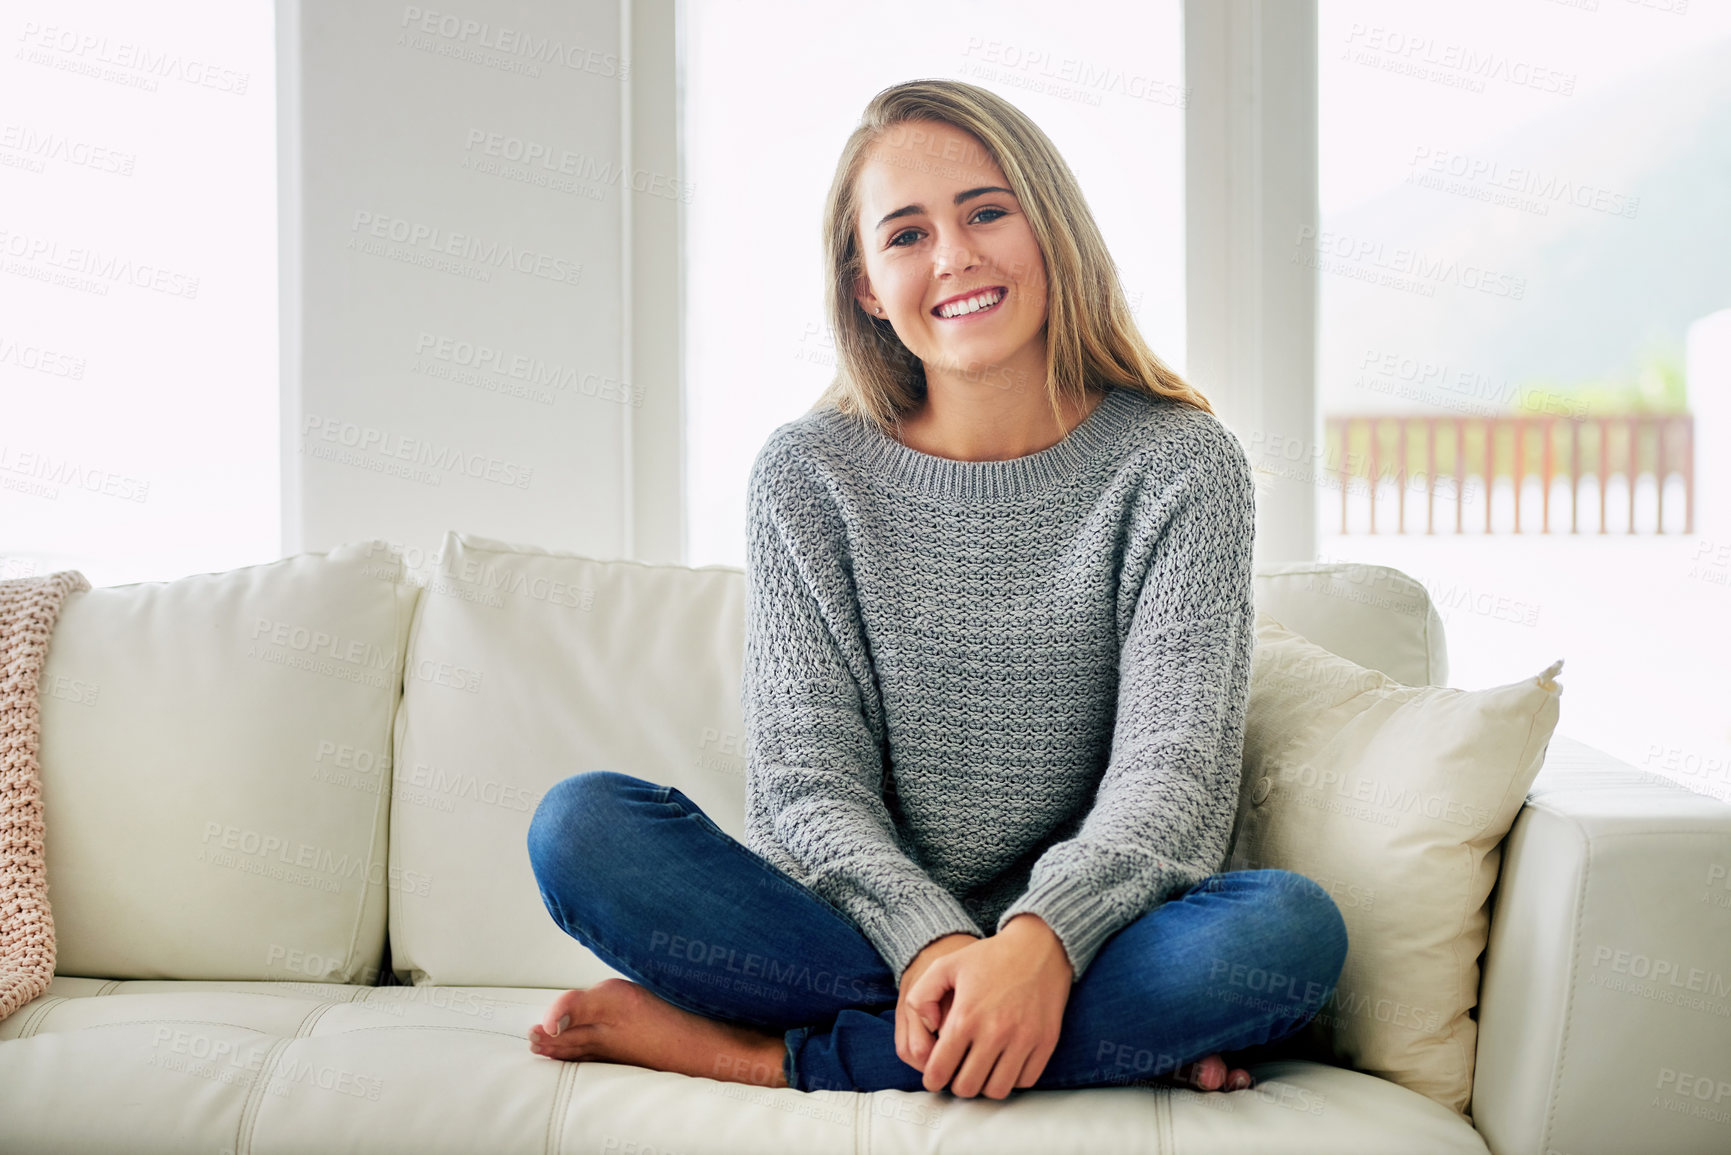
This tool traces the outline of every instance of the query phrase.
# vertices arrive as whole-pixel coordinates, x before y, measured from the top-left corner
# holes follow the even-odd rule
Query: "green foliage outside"
[[[1638,414],[1680,414],[1688,411],[1683,354],[1680,346],[1654,345],[1641,354],[1634,369],[1568,384],[1548,380],[1536,381],[1527,386],[1541,396],[1562,396],[1579,405],[1572,413],[1584,416]],[[1512,415],[1520,412],[1519,407],[1510,407]]]

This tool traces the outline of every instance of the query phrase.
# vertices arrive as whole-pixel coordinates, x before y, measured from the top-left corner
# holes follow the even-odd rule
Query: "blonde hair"
[[[871,420],[887,433],[926,396],[924,364],[901,342],[887,319],[870,316],[856,305],[855,286],[865,269],[856,223],[860,209],[856,178],[871,146],[897,126],[922,121],[942,122],[971,135],[1001,168],[1030,225],[1045,264],[1047,292],[1047,392],[1061,428],[1063,399],[1083,407],[1089,386],[1120,385],[1214,412],[1204,396],[1153,354],[1134,323],[1115,266],[1073,174],[1044,132],[1018,108],[986,89],[959,81],[929,78],[891,86],[873,97],[843,148],[824,209],[826,309],[837,352],[837,374],[812,408],[830,407]]]

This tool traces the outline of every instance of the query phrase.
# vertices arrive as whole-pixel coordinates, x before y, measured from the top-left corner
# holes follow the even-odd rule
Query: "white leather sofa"
[[[610,767],[680,787],[736,838],[742,835],[744,760],[738,698],[745,586],[742,570],[601,562],[450,533],[431,560],[372,542],[174,582],[100,588],[70,596],[52,637],[41,688],[43,789],[59,971],[51,990],[0,1024],[0,1152],[415,1153],[766,1153],[1061,1152],[1583,1155],[1731,1151],[1731,809],[1558,735],[1507,843],[1483,974],[1476,1088],[1469,1120],[1391,1081],[1326,1064],[1286,1059],[1254,1066],[1255,1090],[1210,1095],[1144,1084],[1021,1093],[1006,1101],[887,1091],[874,1094],[772,1090],[600,1062],[564,1063],[532,1055],[525,1035],[555,993],[614,973],[550,922],[533,883],[523,837],[539,795],[567,774]],[[1448,674],[1442,624],[1419,583],[1389,569],[1319,565],[1261,570],[1259,605],[1325,647],[1407,683],[1443,683]],[[1369,574],[1379,596],[1351,597]]]

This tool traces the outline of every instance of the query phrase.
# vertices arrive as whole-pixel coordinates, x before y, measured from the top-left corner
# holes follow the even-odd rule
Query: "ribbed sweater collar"
[[[843,448],[867,472],[925,495],[962,500],[1014,498],[1044,491],[1071,478],[1110,451],[1143,405],[1135,391],[1108,385],[1106,395],[1091,413],[1062,440],[1042,451],[1008,460],[972,462],[939,457],[907,447],[866,419],[828,408],[818,413]]]

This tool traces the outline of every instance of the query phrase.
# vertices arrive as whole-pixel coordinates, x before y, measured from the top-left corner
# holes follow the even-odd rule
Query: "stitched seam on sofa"
[[[292,1041],[284,1037],[271,1047],[260,1066],[258,1077],[249,1087],[237,1125],[234,1155],[250,1155],[251,1132],[262,1105],[262,1095],[281,1053]]]
[[[109,981],[100,989],[96,993],[97,997],[104,996],[114,993],[122,984],[122,980],[115,979]]]
[[[298,1038],[309,1037],[313,1026],[332,1008],[340,1004],[332,1002],[325,1002],[317,1005],[305,1015],[292,1036]]]
[[[397,572],[387,589],[392,608],[392,641],[397,653],[397,673],[387,689],[383,748],[391,751],[389,789],[381,789],[373,812],[367,863],[376,861],[382,827],[386,841],[385,878],[385,932],[388,937],[389,895],[389,877],[388,845],[390,812],[396,768],[394,741],[395,718],[402,691],[402,670],[406,666],[407,632],[402,630],[402,600],[400,588],[404,563],[400,554],[397,559]],[[368,878],[361,888],[345,965],[346,972],[359,963],[358,944],[365,923],[371,886],[369,865]],[[375,974],[375,985],[382,976]]]
[[[1596,783],[1589,781],[1577,781],[1566,784],[1543,786],[1527,795],[1525,802],[1528,806],[1542,807],[1548,813],[1564,816],[1546,801],[1553,795],[1592,791],[1610,791],[1633,788],[1638,788],[1644,791],[1656,788],[1661,791],[1678,791],[1698,797],[1704,801],[1717,802],[1711,795],[1699,794],[1687,787],[1666,779],[1659,779],[1655,781],[1615,782]],[[1722,826],[1711,826],[1692,832],[1714,834],[1723,832]],[[1663,830],[1668,832],[1675,829],[1668,817]]]
[[[1593,842],[1582,824],[1572,817],[1558,814],[1571,827],[1584,846],[1583,862],[1573,915],[1573,928],[1566,980],[1568,995],[1548,1096],[1548,1107],[1544,1129],[1539,1139],[1539,1149],[1546,1150],[1551,1146],[1551,1137],[1554,1131],[1564,1064],[1568,1053],[1568,1040],[1571,1029],[1578,982],[1578,969],[1586,894],[1588,889],[1594,849]]]
[[[558,1132],[557,1123],[560,1113],[560,1105],[564,1071],[562,1069],[559,1079],[556,1083],[543,1133],[543,1155],[552,1155],[558,1150],[557,1137]]]
[[[322,1003],[327,1002],[342,1003],[356,1001],[344,991],[324,991],[317,996],[289,991],[281,992],[265,989],[271,986],[300,986],[317,984],[303,984],[290,980],[259,980],[252,983],[252,989],[239,990],[225,989],[213,989],[126,992],[125,997],[155,994],[199,994],[248,995]],[[189,986],[194,983],[206,981],[232,981],[228,980],[178,980]],[[341,989],[348,984],[327,984]],[[370,988],[356,986],[355,990],[364,991]]]
[[[177,1018],[134,1019],[91,1024],[75,1029],[80,1030],[90,1030],[160,1024],[218,1026],[247,1031],[256,1034],[282,1037],[280,1033],[262,1028],[219,1020],[208,1020],[182,1017]]]
[[[1547,697],[1536,706],[1527,722],[1527,738],[1522,738],[1522,746],[1508,775],[1501,802],[1497,803],[1496,814],[1503,814],[1509,802],[1509,795],[1515,794],[1515,770],[1532,761],[1532,739],[1539,728],[1539,715],[1552,698]],[[1458,1029],[1459,1019],[1449,1025],[1449,1041],[1461,1047],[1461,1062],[1466,1073],[1466,1100],[1470,1106],[1473,1099],[1473,1086],[1478,1078],[1478,1031],[1473,1032],[1473,1045],[1470,1049]],[[1496,892],[1497,885],[1503,878],[1503,848],[1508,839],[1508,830],[1485,854],[1497,854],[1497,876],[1490,881],[1490,890]],[[1471,1001],[1468,1010],[1478,1005],[1478,987],[1483,987],[1485,975],[1476,955],[1471,962],[1478,973],[1478,985],[1471,992]],[[1461,965],[1461,959],[1456,958],[1455,975],[1466,976],[1466,966]],[[1461,930],[1456,930],[1452,944],[1457,950],[1461,944]],[[1509,831],[1515,830],[1515,818],[1521,815],[1517,806],[1514,816],[1509,817]],[[1489,914],[1487,914],[1485,951],[1489,951]],[[1467,990],[1458,990],[1455,997],[1461,1001],[1466,999]],[[1466,911],[1461,911],[1461,918],[1466,919]]]
[[[651,563],[629,558],[601,559],[585,553],[565,552],[541,548],[525,549],[515,543],[503,543],[495,539],[450,530],[468,553],[486,552],[502,557],[545,558],[588,562],[597,566],[630,566],[643,569],[685,572],[718,572],[744,574],[742,567],[717,564],[690,566],[673,563]]]
[[[40,1005],[26,1018],[22,1022],[19,1035],[15,1038],[25,1038],[33,1036],[40,1028],[41,1024],[53,1006],[69,1000],[63,996],[43,996]]]
[[[871,1132],[873,1117],[871,1106],[874,1097],[868,1093],[857,1096],[855,1104],[855,1124],[853,1130],[853,1147],[854,1155],[869,1155],[872,1149]]]
[[[1470,1106],[1476,1077],[1477,1023],[1469,1017],[1457,1015],[1451,1018],[1447,1037],[1442,1041],[1444,1049],[1456,1050],[1457,1069],[1465,1072],[1467,1102]],[[1505,792],[1493,814],[1501,814],[1510,802],[1515,778],[1514,770],[1527,764],[1541,713],[1550,700],[1548,696],[1533,709],[1528,732],[1506,778]],[[1450,940],[1455,973],[1464,984],[1469,968],[1460,955],[1467,920],[1474,912],[1463,908]],[[1457,1005],[1464,1003],[1468,1010],[1478,1005],[1483,976],[1479,961],[1479,954],[1469,961],[1473,971],[1477,971],[1479,981],[1470,992],[1458,987],[1454,997]],[[1460,1024],[1463,1018],[1474,1026],[1473,1046],[1469,1047]],[[1474,874],[1471,843],[1462,846],[1468,857],[1466,878],[1470,882]],[[1499,852],[1507,833],[1504,838],[1486,851],[1487,855]],[[1473,832],[1482,833],[1484,825]],[[1497,881],[1494,877],[1492,887],[1494,891]],[[1488,951],[1488,921],[1486,927]],[[1500,877],[1501,861],[1497,870]]]
[[[585,1064],[578,1062],[567,1062],[562,1065],[549,1114],[544,1139],[544,1155],[558,1155],[563,1149],[563,1122],[568,1112],[570,1102],[574,1093],[574,1082]]]
[[[1474,1049],[1468,1050],[1458,1024],[1465,1015],[1451,1015],[1448,1025],[1448,1033],[1440,1042],[1440,1051],[1456,1051],[1456,1064],[1465,1064],[1456,1068],[1466,1071],[1467,1102],[1471,1102],[1472,1081],[1475,1074],[1476,1036]],[[1452,1001],[1457,1006],[1467,999],[1467,992],[1458,984],[1465,979],[1466,968],[1463,964],[1460,949],[1469,914],[1464,904],[1450,933],[1449,944],[1453,974],[1457,977],[1457,986],[1453,993]],[[1473,851],[1469,843],[1460,847],[1466,858],[1465,881],[1470,883],[1474,874]],[[1477,1004],[1477,986],[1474,987],[1469,1006]],[[1471,964],[1476,971],[1478,964],[1476,954]],[[1467,1018],[1476,1028],[1476,1021]]]
[[[390,731],[391,771],[393,783],[387,816],[387,853],[386,868],[388,885],[389,848],[394,826],[394,778],[400,754],[396,738],[399,728],[407,735],[407,719],[402,716],[406,706],[406,696],[403,692],[403,680],[399,677],[397,702],[393,710]],[[414,650],[423,627],[428,597],[427,588],[418,586],[407,630],[402,643],[403,670],[405,678],[409,656]],[[392,901],[387,884],[385,938],[386,954],[390,957],[393,974],[399,969],[400,958],[392,946],[392,920],[396,907],[401,906],[405,924],[413,907]],[[422,966],[408,966],[409,986],[423,985],[415,980],[428,973]],[[413,934],[405,933],[405,939],[414,939]],[[437,572],[428,577],[429,586]]]
[[[235,990],[220,989],[214,990],[152,992],[136,992],[140,994],[181,994],[185,993],[198,994],[218,994],[255,995],[283,999],[294,999],[319,1003],[330,1002],[342,1003],[355,1001],[353,997],[336,997],[340,992],[321,992],[322,997],[314,997],[305,993],[281,992],[259,989]],[[256,986],[264,987],[272,985],[295,986],[300,984],[290,980],[260,980]],[[205,980],[184,980],[190,983]],[[346,984],[328,984],[340,987]],[[363,990],[368,988],[357,988]]]
[[[1433,605],[1431,613],[1427,613],[1423,632],[1426,656],[1426,673],[1427,681],[1435,685],[1437,677],[1437,650],[1433,634],[1433,624],[1440,623],[1440,619],[1436,618]]]
[[[351,1028],[347,1033],[357,1033],[365,1031],[385,1031],[389,1030],[410,1031],[439,1031],[477,1033],[517,1040],[526,1038],[516,1032],[478,1028],[439,1025],[435,1024],[379,1024]]]

